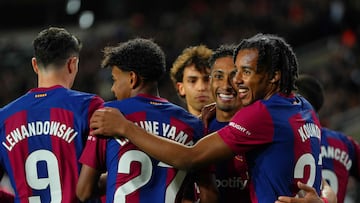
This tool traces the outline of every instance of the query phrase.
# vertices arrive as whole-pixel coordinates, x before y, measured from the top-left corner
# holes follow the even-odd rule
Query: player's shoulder
[[[97,96],[97,95],[93,93],[84,92],[77,90],[67,89],[64,91],[67,91],[69,95],[73,96],[86,97],[93,97]]]
[[[21,103],[22,99],[25,95],[23,95],[19,97],[3,106],[0,110],[1,112],[5,111],[15,105],[19,103]]]
[[[175,115],[176,115],[177,118],[181,118],[183,120],[190,122],[201,124],[203,123],[200,118],[194,115],[189,112],[183,107],[174,103],[168,101],[164,103],[164,111],[166,111],[170,113],[168,114]]]
[[[272,115],[268,109],[268,108],[262,101],[258,100],[253,103],[238,110],[229,123],[228,127],[229,126],[237,128],[240,126],[243,126],[240,128],[246,128],[247,130],[256,131],[264,131],[264,129],[267,129],[269,133],[274,127],[273,115]],[[259,126],[263,126],[260,129]]]
[[[341,131],[337,130],[330,129],[326,127],[322,127],[321,130],[322,135],[324,138],[328,138],[328,137],[336,139],[341,140],[344,142],[356,142],[352,137],[348,135]]]
[[[26,100],[27,94],[25,94],[21,96],[12,101],[5,105],[0,109],[0,120],[7,117],[14,112],[18,111],[24,107],[28,102],[27,98]]]
[[[240,115],[243,117],[258,117],[258,118],[262,115],[268,115],[269,113],[268,108],[269,108],[267,104],[262,101],[264,100],[258,100],[253,103],[249,105],[242,107],[236,114]]]
[[[346,140],[348,139],[348,135],[347,137],[343,132],[327,128],[328,127],[322,127],[321,130],[322,136],[326,138],[329,137],[336,139],[342,140]]]
[[[87,102],[95,100],[95,101],[104,102],[102,98],[99,96],[93,93],[84,92],[76,90],[66,89],[68,90],[64,90],[68,93],[63,96],[69,98],[67,99],[72,99],[77,101],[80,102]]]
[[[315,110],[311,104],[306,98],[299,94],[296,95],[296,100],[299,101],[299,105],[301,105],[303,109],[312,109],[314,112]]]
[[[128,98],[120,100],[116,100],[106,101],[104,104],[104,106],[108,107],[119,108],[121,109],[127,107],[129,109],[134,107],[135,106],[136,106],[138,110],[140,106],[141,105],[139,101],[134,97],[129,97],[131,98]]]

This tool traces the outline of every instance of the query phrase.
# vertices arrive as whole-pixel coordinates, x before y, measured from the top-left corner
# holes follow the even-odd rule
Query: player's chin
[[[252,103],[254,102],[251,100],[242,99],[241,102],[242,102],[242,106],[247,106],[251,104]]]

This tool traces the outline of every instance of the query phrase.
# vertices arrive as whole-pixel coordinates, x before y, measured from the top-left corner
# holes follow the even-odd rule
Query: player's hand
[[[125,123],[126,119],[118,109],[109,107],[105,107],[97,110],[94,112],[90,120],[90,128],[93,129],[90,133],[92,135],[97,135],[112,136],[116,137],[122,134],[123,127],[122,123]]]
[[[324,196],[328,201],[328,203],[337,203],[337,197],[334,191],[330,186],[326,180],[324,179],[322,179],[322,188],[321,193],[323,198]]]
[[[206,105],[202,108],[201,113],[199,117],[203,122],[206,129],[208,127],[209,121],[215,117],[216,113],[216,103],[212,103],[207,105]]]
[[[318,195],[315,189],[312,187],[300,182],[297,183],[297,184],[299,188],[305,192],[305,195],[302,197],[294,197],[282,196],[278,197],[278,200],[274,202],[277,203],[323,203],[323,201]]]

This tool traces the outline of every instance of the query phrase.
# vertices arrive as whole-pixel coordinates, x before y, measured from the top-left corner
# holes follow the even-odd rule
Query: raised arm
[[[123,136],[127,138],[133,143],[150,155],[157,159],[173,166],[179,169],[186,169],[202,167],[221,159],[232,157],[234,154],[230,149],[223,141],[217,133],[210,134],[202,139],[193,146],[185,146],[174,141],[150,134],[130,121],[129,121],[122,115],[118,109],[107,107],[102,109],[95,111],[90,121],[90,127],[93,128],[92,134],[97,135],[114,136],[116,137]]]

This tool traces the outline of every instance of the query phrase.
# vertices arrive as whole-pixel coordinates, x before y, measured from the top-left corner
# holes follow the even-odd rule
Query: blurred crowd
[[[109,73],[100,69],[101,51],[106,45],[113,45],[136,36],[152,38],[163,48],[167,56],[167,67],[170,68],[172,63],[185,47],[201,44],[214,48],[223,43],[237,43],[242,39],[258,32],[278,34],[286,39],[293,47],[299,58],[300,68],[300,73],[309,73],[318,77],[324,85],[326,93],[325,105],[319,114],[326,125],[330,117],[360,106],[360,53],[357,41],[360,35],[359,19],[356,15],[360,10],[360,2],[355,0],[344,1],[336,0],[281,0],[277,1],[263,0],[232,0],[228,1],[216,0],[172,1],[158,0],[154,1],[126,0],[119,2],[112,0],[103,1],[101,8],[107,9],[91,28],[84,30],[77,29],[74,24],[68,24],[62,25],[71,31],[79,34],[83,43],[79,74],[73,89],[97,93],[106,100],[114,98],[110,91],[111,77]],[[5,40],[0,32],[0,65],[1,69],[0,80],[0,105],[3,106],[36,85],[35,76],[30,63],[32,55],[31,46],[31,40],[27,43],[7,35]],[[183,105],[182,101],[177,97],[168,77],[165,77],[161,86],[161,95],[178,104]],[[39,25],[32,28],[34,36],[41,28],[49,25]]]

